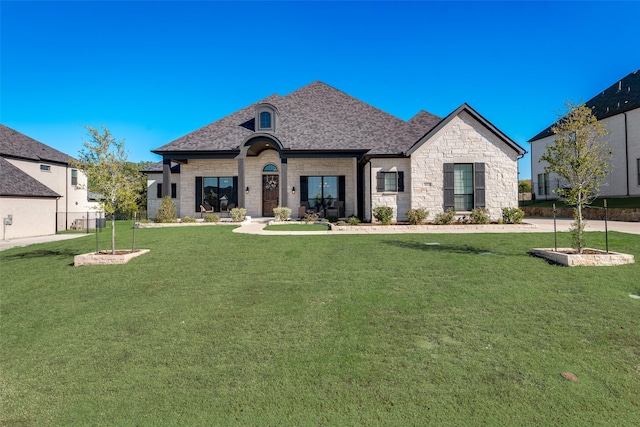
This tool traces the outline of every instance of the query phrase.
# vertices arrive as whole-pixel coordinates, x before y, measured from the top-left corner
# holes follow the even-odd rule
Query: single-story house
[[[432,217],[452,207],[460,215],[468,214],[474,207],[486,207],[493,218],[501,217],[501,208],[518,206],[518,181],[517,160],[527,152],[468,105],[464,104],[443,119],[422,110],[408,121],[404,121],[317,80],[285,96],[272,95],[152,151],[162,156],[162,165],[148,169],[148,212],[151,219],[155,217],[161,198],[168,195],[174,199],[180,216],[199,216],[203,211],[224,212],[234,206],[245,208],[251,217],[273,217],[273,208],[280,206],[290,207],[295,218],[309,211],[340,217],[357,216],[366,221],[371,220],[373,209],[379,206],[392,206],[395,220],[405,220],[407,209],[426,208]]]
[[[621,197],[630,196],[640,196],[640,69],[629,74],[589,100],[584,104],[590,108],[597,119],[606,125],[608,133],[605,138],[608,142],[612,152],[612,165],[610,174],[600,187],[601,196]],[[531,153],[532,189],[536,199],[555,199],[554,190],[563,186],[562,181],[554,174],[545,173],[546,162],[540,162],[540,158],[544,155],[547,146],[554,143],[555,136],[552,131],[552,124],[531,139]]]
[[[90,213],[97,208],[98,204],[87,199],[87,179],[83,172],[70,166],[70,156],[4,125],[0,124],[0,217],[3,222],[3,230],[7,233],[1,237],[6,240],[16,238],[54,234],[58,231],[71,228],[75,225],[83,226]],[[11,224],[4,227],[5,218]]]

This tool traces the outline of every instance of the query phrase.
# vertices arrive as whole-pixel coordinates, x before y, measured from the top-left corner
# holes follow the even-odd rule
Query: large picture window
[[[344,201],[345,176],[301,176],[301,202],[308,202],[310,208],[318,210],[334,207],[335,201]]]
[[[232,204],[237,205],[237,184],[234,177],[202,177],[202,201],[212,207],[214,211],[226,211],[231,203]]]
[[[548,173],[544,173],[542,174],[538,174],[538,195],[548,195],[549,193],[549,177]]]

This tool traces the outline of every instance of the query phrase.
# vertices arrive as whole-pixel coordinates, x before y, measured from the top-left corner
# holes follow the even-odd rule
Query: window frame
[[[637,161],[637,174],[638,184],[640,187],[640,158],[638,158]]]
[[[261,111],[259,114],[259,128],[262,129],[272,129],[272,113],[268,111]]]
[[[40,171],[43,172],[51,172],[51,166],[49,165],[44,164],[40,164]]]
[[[454,163],[454,210],[457,212],[470,212],[474,207],[475,184],[474,175],[474,163]],[[470,176],[470,184],[469,181],[469,177],[465,176],[459,177],[459,173],[467,172]],[[462,190],[460,190],[460,178],[462,181]]]
[[[71,185],[73,186],[77,186],[78,184],[78,170],[76,169],[71,169]]]
[[[159,200],[163,198],[162,193],[162,182],[157,182],[156,185],[156,196]],[[177,184],[175,183],[171,183],[171,198],[176,200],[177,196]]]

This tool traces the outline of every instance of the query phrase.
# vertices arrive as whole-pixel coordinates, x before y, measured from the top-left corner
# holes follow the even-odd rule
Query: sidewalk
[[[52,235],[31,237],[25,238],[20,238],[8,240],[0,240],[0,251],[11,248],[28,246],[34,244],[58,241],[89,236],[90,234],[58,234]]]

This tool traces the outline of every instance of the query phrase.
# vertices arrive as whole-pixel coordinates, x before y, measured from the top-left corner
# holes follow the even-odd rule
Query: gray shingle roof
[[[70,157],[63,153],[21,133],[4,125],[0,124],[0,156],[16,158],[38,161],[46,161],[64,164],[68,164]]]
[[[590,108],[597,119],[600,120],[638,108],[640,108],[640,69],[631,73],[619,81],[615,83],[585,103],[586,106]],[[552,128],[553,124],[529,140],[531,142],[553,135]]]
[[[159,154],[174,152],[190,152],[238,150],[243,141],[253,135],[254,118],[256,104],[269,103],[276,107],[279,113],[277,127],[273,135],[282,143],[285,150],[360,150],[367,151],[371,154],[402,154],[441,120],[439,117],[422,111],[408,122],[402,120],[321,82],[316,81],[285,96],[273,95],[173,141],[155,150]]]
[[[17,167],[12,164],[4,158],[0,156],[0,196],[36,197],[62,197],[45,185],[30,176]]]
[[[148,166],[148,167],[141,171],[143,173],[162,173],[163,171],[163,163],[164,162],[160,161],[155,163]],[[171,174],[180,173],[180,164],[177,162],[173,162],[172,160],[171,165]]]

